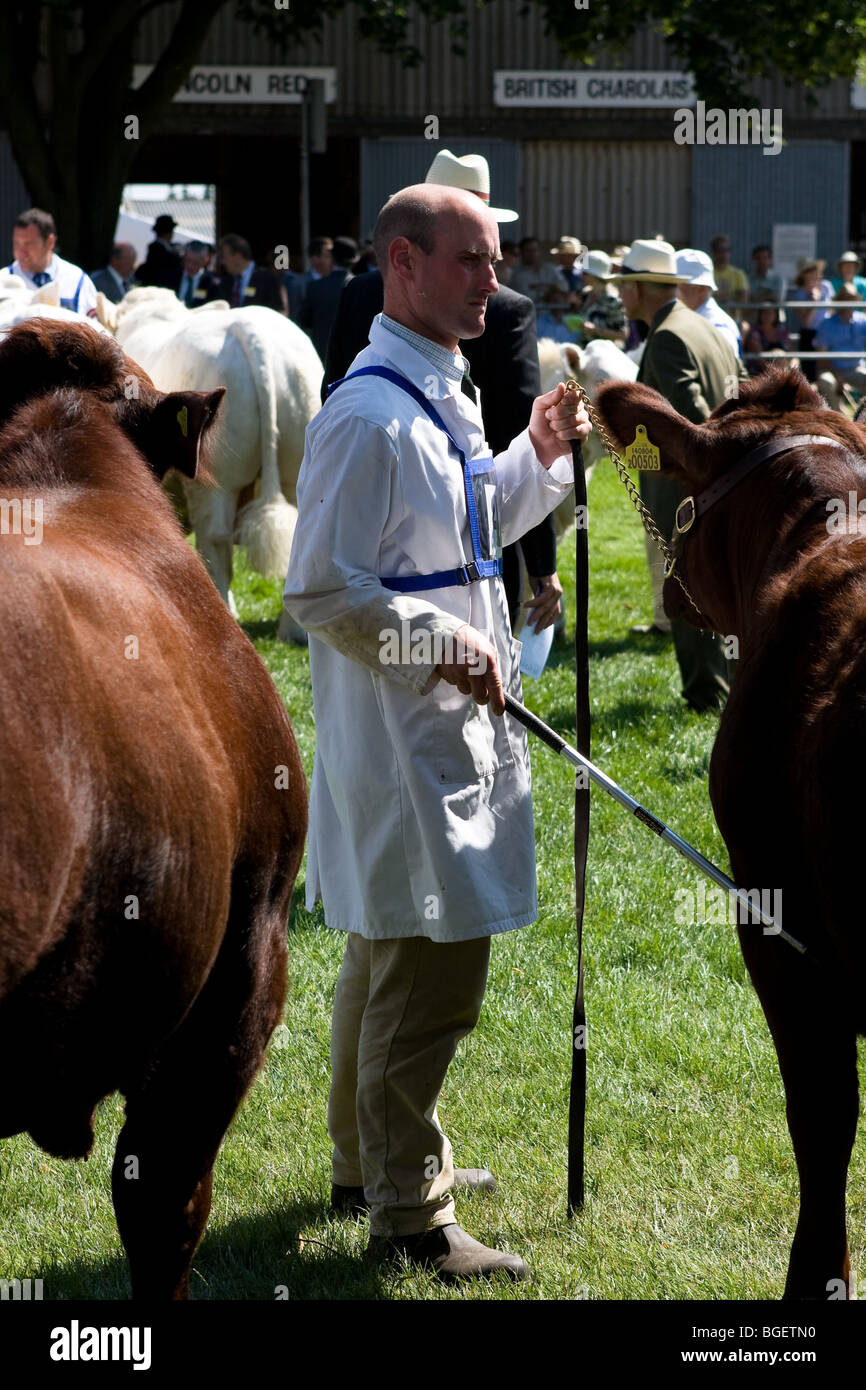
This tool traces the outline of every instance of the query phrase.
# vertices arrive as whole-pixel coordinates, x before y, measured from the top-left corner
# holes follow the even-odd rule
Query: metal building
[[[866,114],[859,90],[834,81],[811,107],[804,93],[771,80],[755,84],[758,105],[781,112],[784,144],[776,155],[754,146],[676,143],[675,111],[695,104],[696,97],[660,35],[637,32],[620,54],[592,53],[593,68],[565,60],[534,5],[524,13],[522,0],[498,0],[477,10],[467,3],[470,31],[464,56],[452,54],[447,28],[414,15],[410,35],[426,58],[419,68],[407,68],[358,36],[354,8],[323,22],[321,39],[309,38],[281,55],[227,6],[218,9],[192,75],[141,150],[130,178],[136,182],[207,183],[217,187],[217,231],[240,230],[259,253],[285,243],[300,260],[299,174],[300,94],[306,75],[323,75],[329,88],[327,153],[310,156],[312,231],[366,236],[387,193],[423,175],[438,148],[484,153],[491,164],[494,202],[520,210],[508,235],[533,233],[549,243],[565,233],[602,248],[659,230],[676,243],[704,245],[717,230],[732,235],[737,263],[744,264],[754,241],[772,241],[775,226],[810,229],[817,253],[832,260],[852,241],[866,236]],[[157,61],[166,47],[180,6],[157,7],[142,23],[133,57],[142,70]],[[11,219],[28,198],[4,137],[0,133],[0,236],[8,238]]]

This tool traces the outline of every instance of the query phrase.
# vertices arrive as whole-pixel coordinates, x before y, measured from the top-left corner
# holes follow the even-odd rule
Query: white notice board
[[[773,224],[772,244],[773,268],[781,273],[790,286],[796,276],[798,263],[804,259],[814,259],[816,254],[817,232],[816,224]]]

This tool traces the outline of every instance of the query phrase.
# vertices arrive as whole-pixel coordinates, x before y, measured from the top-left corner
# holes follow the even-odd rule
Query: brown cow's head
[[[116,341],[88,326],[35,318],[10,329],[0,342],[0,430],[23,404],[56,389],[69,388],[92,395],[107,406],[123,430],[144,455],[157,477],[162,478],[171,467],[191,478],[208,476],[201,460],[201,445],[225,395],[224,387],[210,393],[188,391],[164,393],[157,390],[145,372],[123,353]]]
[[[854,453],[866,454],[866,430],[851,423],[844,415],[826,408],[821,397],[796,369],[775,368],[740,386],[739,395],[718,407],[704,424],[696,425],[685,419],[657,392],[639,383],[608,383],[599,390],[596,406],[607,429],[623,447],[633,441],[637,424],[645,425],[649,440],[660,449],[661,474],[680,485],[682,496],[696,495],[756,447],[779,434],[810,433],[827,435],[848,445]],[[763,463],[687,532],[677,567],[704,616],[699,618],[674,578],[666,580],[664,593],[666,613],[727,634],[741,631],[744,608],[748,608],[760,572],[776,539],[825,492],[843,486],[835,472],[845,466],[840,459],[814,465],[807,450],[798,450]]]

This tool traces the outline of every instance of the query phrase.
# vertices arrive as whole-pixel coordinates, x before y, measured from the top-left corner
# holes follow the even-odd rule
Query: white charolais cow
[[[188,310],[171,291],[154,288],[132,290],[116,308],[116,337],[126,353],[141,365],[161,391],[212,390],[221,385],[228,388],[212,453],[212,470],[218,486],[209,488],[184,479],[190,517],[199,550],[225,602],[235,612],[231,591],[233,540],[245,547],[252,568],[265,575],[285,578],[296,517],[296,484],[303,453],[306,426],[320,408],[321,361],[308,336],[289,319],[265,307],[230,309],[223,301]],[[238,495],[261,475],[260,495],[238,513]],[[305,634],[283,615],[279,634],[302,642]]]
[[[572,377],[582,384],[592,403],[600,386],[608,381],[635,381],[638,370],[638,363],[609,340],[599,339],[590,342],[585,349],[569,343],[558,343],[548,338],[539,340],[538,349],[542,394],[550,391],[560,382]],[[594,430],[582,447],[587,486],[596,464],[607,452]],[[558,536],[562,537],[574,522],[574,494],[570,493],[554,510]]]

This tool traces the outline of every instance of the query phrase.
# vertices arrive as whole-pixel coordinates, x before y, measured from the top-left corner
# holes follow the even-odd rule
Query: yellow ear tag
[[[178,412],[176,417],[182,434],[186,439],[188,434],[188,410],[185,405]]]
[[[646,428],[643,424],[636,425],[635,440],[625,449],[625,462],[628,467],[644,471],[660,471],[660,450],[648,440]]]

